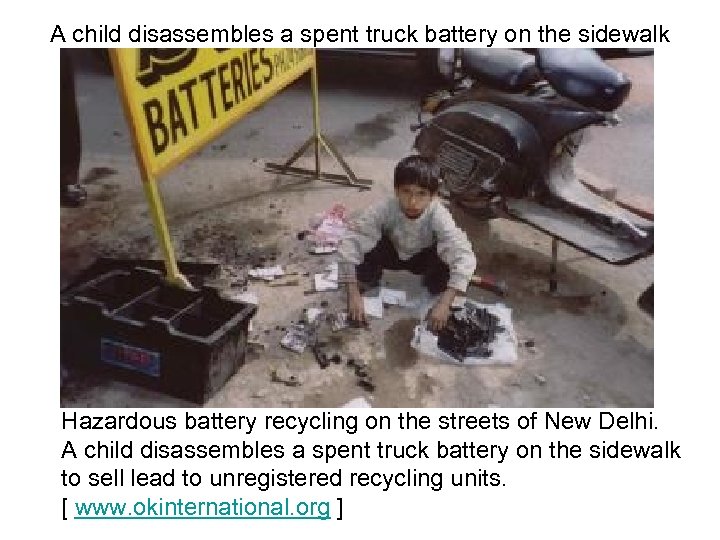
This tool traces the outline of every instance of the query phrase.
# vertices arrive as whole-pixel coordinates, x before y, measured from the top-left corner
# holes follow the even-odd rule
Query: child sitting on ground
[[[434,161],[421,156],[409,156],[400,161],[396,167],[394,177],[395,196],[371,207],[351,224],[339,247],[339,281],[347,284],[348,313],[350,318],[359,323],[366,323],[361,287],[370,289],[379,286],[383,269],[406,270],[423,277],[423,284],[431,294],[441,295],[428,314],[431,329],[438,331],[446,326],[452,303],[457,293],[465,293],[476,266],[476,259],[467,236],[455,223],[450,213],[437,199],[440,170]]]

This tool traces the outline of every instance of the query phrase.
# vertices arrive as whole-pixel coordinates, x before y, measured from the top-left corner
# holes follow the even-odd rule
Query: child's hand
[[[436,333],[442,330],[447,324],[450,314],[452,304],[457,293],[456,289],[448,288],[443,293],[430,311],[427,317],[431,330]]]
[[[360,324],[366,324],[366,320],[364,308],[364,302],[362,297],[356,284],[349,284],[348,289],[348,314],[350,319]]]
[[[431,330],[436,333],[442,330],[446,326],[450,313],[451,304],[449,304],[441,299],[433,307],[428,314],[428,322]]]

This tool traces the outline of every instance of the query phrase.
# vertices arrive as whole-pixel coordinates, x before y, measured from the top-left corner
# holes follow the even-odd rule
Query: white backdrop
[[[704,537],[716,528],[711,521],[717,472],[714,449],[718,371],[714,344],[717,296],[714,261],[718,186],[713,48],[704,48],[711,18],[687,2],[670,7],[642,6],[625,2],[586,3],[553,2],[473,3],[414,2],[403,6],[386,2],[330,3],[323,7],[283,1],[259,4],[167,2],[29,4],[15,5],[25,16],[5,18],[5,63],[2,91],[4,128],[4,210],[1,214],[5,263],[2,267],[5,307],[2,463],[3,532],[50,534],[57,538],[198,537],[262,534],[265,538],[367,538],[401,534],[424,539],[462,533],[476,537],[617,538],[660,536]],[[501,38],[503,28],[537,28],[541,23],[576,30],[593,25],[628,27],[664,24],[672,41],[657,48],[655,62],[655,206],[657,210],[655,396],[653,431],[584,430],[527,432],[515,428],[517,417],[533,413],[528,410],[455,411],[459,414],[506,414],[512,429],[459,431],[359,431],[354,436],[325,430],[301,435],[259,429],[264,414],[289,414],[293,411],[255,410],[246,413],[259,416],[258,425],[250,436],[236,430],[185,432],[181,427],[168,433],[124,431],[115,432],[63,430],[58,395],[59,314],[57,306],[59,245],[56,181],[58,156],[58,43],[49,43],[55,24],[70,28],[107,24],[127,30],[140,24],[162,28],[243,25],[265,28],[312,28],[424,25],[440,28],[454,25],[500,29],[495,47],[508,45]],[[289,445],[416,442],[421,439],[433,446],[437,440],[509,445],[532,442],[545,446],[554,439],[584,445],[618,440],[631,444],[673,440],[681,446],[682,460],[523,460],[509,456],[502,465],[490,459],[401,461],[349,459],[328,462],[305,460],[171,461],[59,459],[68,439],[77,449],[100,440],[133,441],[136,448],[151,440],[201,444],[245,441]],[[112,471],[119,467],[144,471],[191,470],[206,475],[217,470],[242,471],[295,470],[356,472],[441,471],[447,475],[442,489],[394,487],[385,492],[375,487],[303,488],[223,490],[219,488],[62,488],[60,474],[63,468],[81,473]],[[156,498],[330,500],[343,497],[343,521],[164,521],[160,523],[61,520],[63,496],[70,503],[81,500],[133,501]],[[451,488],[448,477],[451,472],[479,470],[501,473],[504,488]],[[362,421],[369,414],[388,414],[396,422],[399,411],[350,411]],[[678,340],[676,326],[682,316],[697,322],[683,326],[689,339]],[[436,424],[439,416],[453,411],[415,410]],[[185,410],[152,410],[140,414],[184,416]],[[561,414],[597,416],[597,411],[565,410]],[[89,414],[129,414],[124,410],[100,410]]]

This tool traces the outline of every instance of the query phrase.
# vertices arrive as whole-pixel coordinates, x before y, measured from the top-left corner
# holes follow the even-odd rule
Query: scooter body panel
[[[453,196],[490,196],[498,194],[520,197],[529,195],[535,178],[541,175],[546,166],[544,149],[537,132],[532,125],[519,115],[508,109],[487,102],[465,102],[446,109],[431,120],[416,137],[415,147],[420,154],[435,158],[443,171],[446,185]]]
[[[589,126],[606,123],[607,117],[605,113],[583,106],[558,94],[548,85],[539,87],[532,93],[509,93],[481,87],[475,87],[464,91],[444,101],[435,113],[440,114],[463,103],[490,103],[513,112],[522,117],[537,131],[547,152],[551,151],[560,140],[569,134]]]
[[[582,217],[556,208],[549,207],[528,199],[507,199],[506,204],[506,210],[513,219],[523,222],[548,235],[557,238],[583,252],[610,264],[617,265],[626,265],[653,254],[654,246],[653,228],[647,230],[647,236],[638,240],[632,240],[609,231]]]

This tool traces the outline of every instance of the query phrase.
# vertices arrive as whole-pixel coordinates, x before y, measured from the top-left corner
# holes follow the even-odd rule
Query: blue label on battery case
[[[161,357],[160,353],[146,350],[123,343],[110,340],[105,338],[101,338],[101,362],[129,369],[155,377],[160,377],[160,361]]]

